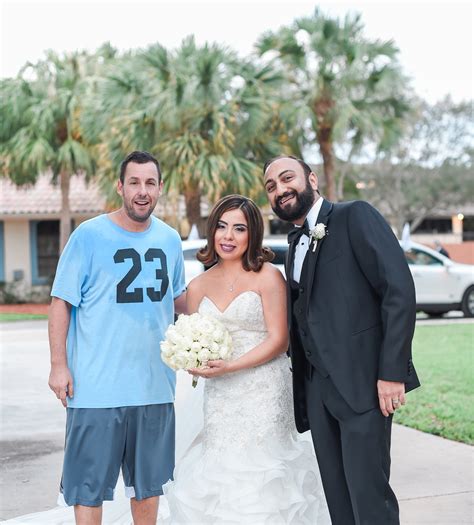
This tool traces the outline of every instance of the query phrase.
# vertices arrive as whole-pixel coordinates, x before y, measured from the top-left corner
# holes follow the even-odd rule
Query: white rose
[[[182,354],[176,354],[171,358],[172,362],[172,365],[176,370],[184,368],[187,362],[187,358],[186,355]]]
[[[206,337],[212,337],[213,329],[213,325],[208,321],[210,320],[204,319],[199,328],[200,335]]]
[[[168,357],[172,355],[173,353],[173,349],[169,343],[167,342],[163,342],[161,345],[161,351],[163,356]]]
[[[171,343],[175,345],[182,345],[182,339],[183,339],[177,330],[173,328],[173,330],[169,330],[167,334],[167,340]]]
[[[198,366],[198,362],[196,358],[193,354],[189,354],[184,367],[183,368],[185,369],[194,368]]]
[[[217,327],[214,331],[212,335],[213,340],[219,342],[217,341],[221,341],[224,339],[225,331],[219,327]]]
[[[229,355],[229,348],[226,346],[221,346],[221,347],[219,351],[219,357],[222,359],[226,359]]]
[[[208,348],[203,348],[198,354],[198,358],[201,363],[205,363],[210,359],[211,355],[211,353]]]
[[[219,359],[219,351],[215,352],[213,351],[211,352],[210,353],[210,360],[214,360]]]
[[[188,333],[190,332],[184,332],[186,333],[182,333],[182,342],[185,348],[191,348],[191,346],[193,343],[193,339],[192,334]]]
[[[200,342],[201,348],[204,347],[205,347],[209,348],[212,344],[213,340],[212,338],[206,335],[202,335],[199,339],[199,344]]]
[[[322,223],[317,223],[313,230],[313,235],[316,239],[320,240],[321,239],[326,235],[326,226]]]
[[[198,354],[201,351],[202,347],[201,343],[199,342],[193,342],[191,345],[190,349],[192,353]]]

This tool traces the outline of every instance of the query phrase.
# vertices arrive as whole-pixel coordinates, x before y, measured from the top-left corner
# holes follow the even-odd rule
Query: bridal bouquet
[[[195,313],[190,315],[180,315],[174,325],[170,325],[165,334],[165,340],[160,343],[162,359],[169,367],[175,370],[195,368],[201,368],[206,366],[208,360],[227,359],[232,355],[232,338],[223,324],[218,319]],[[193,387],[197,385],[197,378],[193,378]]]

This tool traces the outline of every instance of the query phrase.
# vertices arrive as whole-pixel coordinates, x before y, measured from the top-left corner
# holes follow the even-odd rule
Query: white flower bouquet
[[[189,315],[180,315],[174,325],[170,325],[165,334],[165,340],[160,343],[162,360],[171,368],[175,370],[206,367],[208,360],[227,359],[231,356],[233,348],[232,339],[228,331],[222,323],[214,318],[197,313]],[[197,385],[197,378],[193,378],[193,386]]]

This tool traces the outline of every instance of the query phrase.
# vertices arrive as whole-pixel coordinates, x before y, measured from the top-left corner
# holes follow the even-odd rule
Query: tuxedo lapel
[[[317,259],[318,259],[320,251],[326,237],[324,237],[318,241],[314,253],[311,244],[306,255],[307,261],[305,275],[308,289],[307,298],[307,306],[309,306],[309,300],[314,279],[316,268]],[[324,200],[321,207],[316,223],[317,224],[321,223],[327,226],[330,214],[333,208],[333,204],[331,202]]]

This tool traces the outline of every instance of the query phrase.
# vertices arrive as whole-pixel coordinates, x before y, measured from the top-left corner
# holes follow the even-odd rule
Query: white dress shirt
[[[305,234],[303,234],[295,248],[293,271],[293,279],[299,283],[304,260],[309,247],[309,237]],[[315,227],[323,201],[323,197],[320,197],[307,214],[306,219],[310,230]],[[316,247],[317,240],[315,240],[314,242]]]

